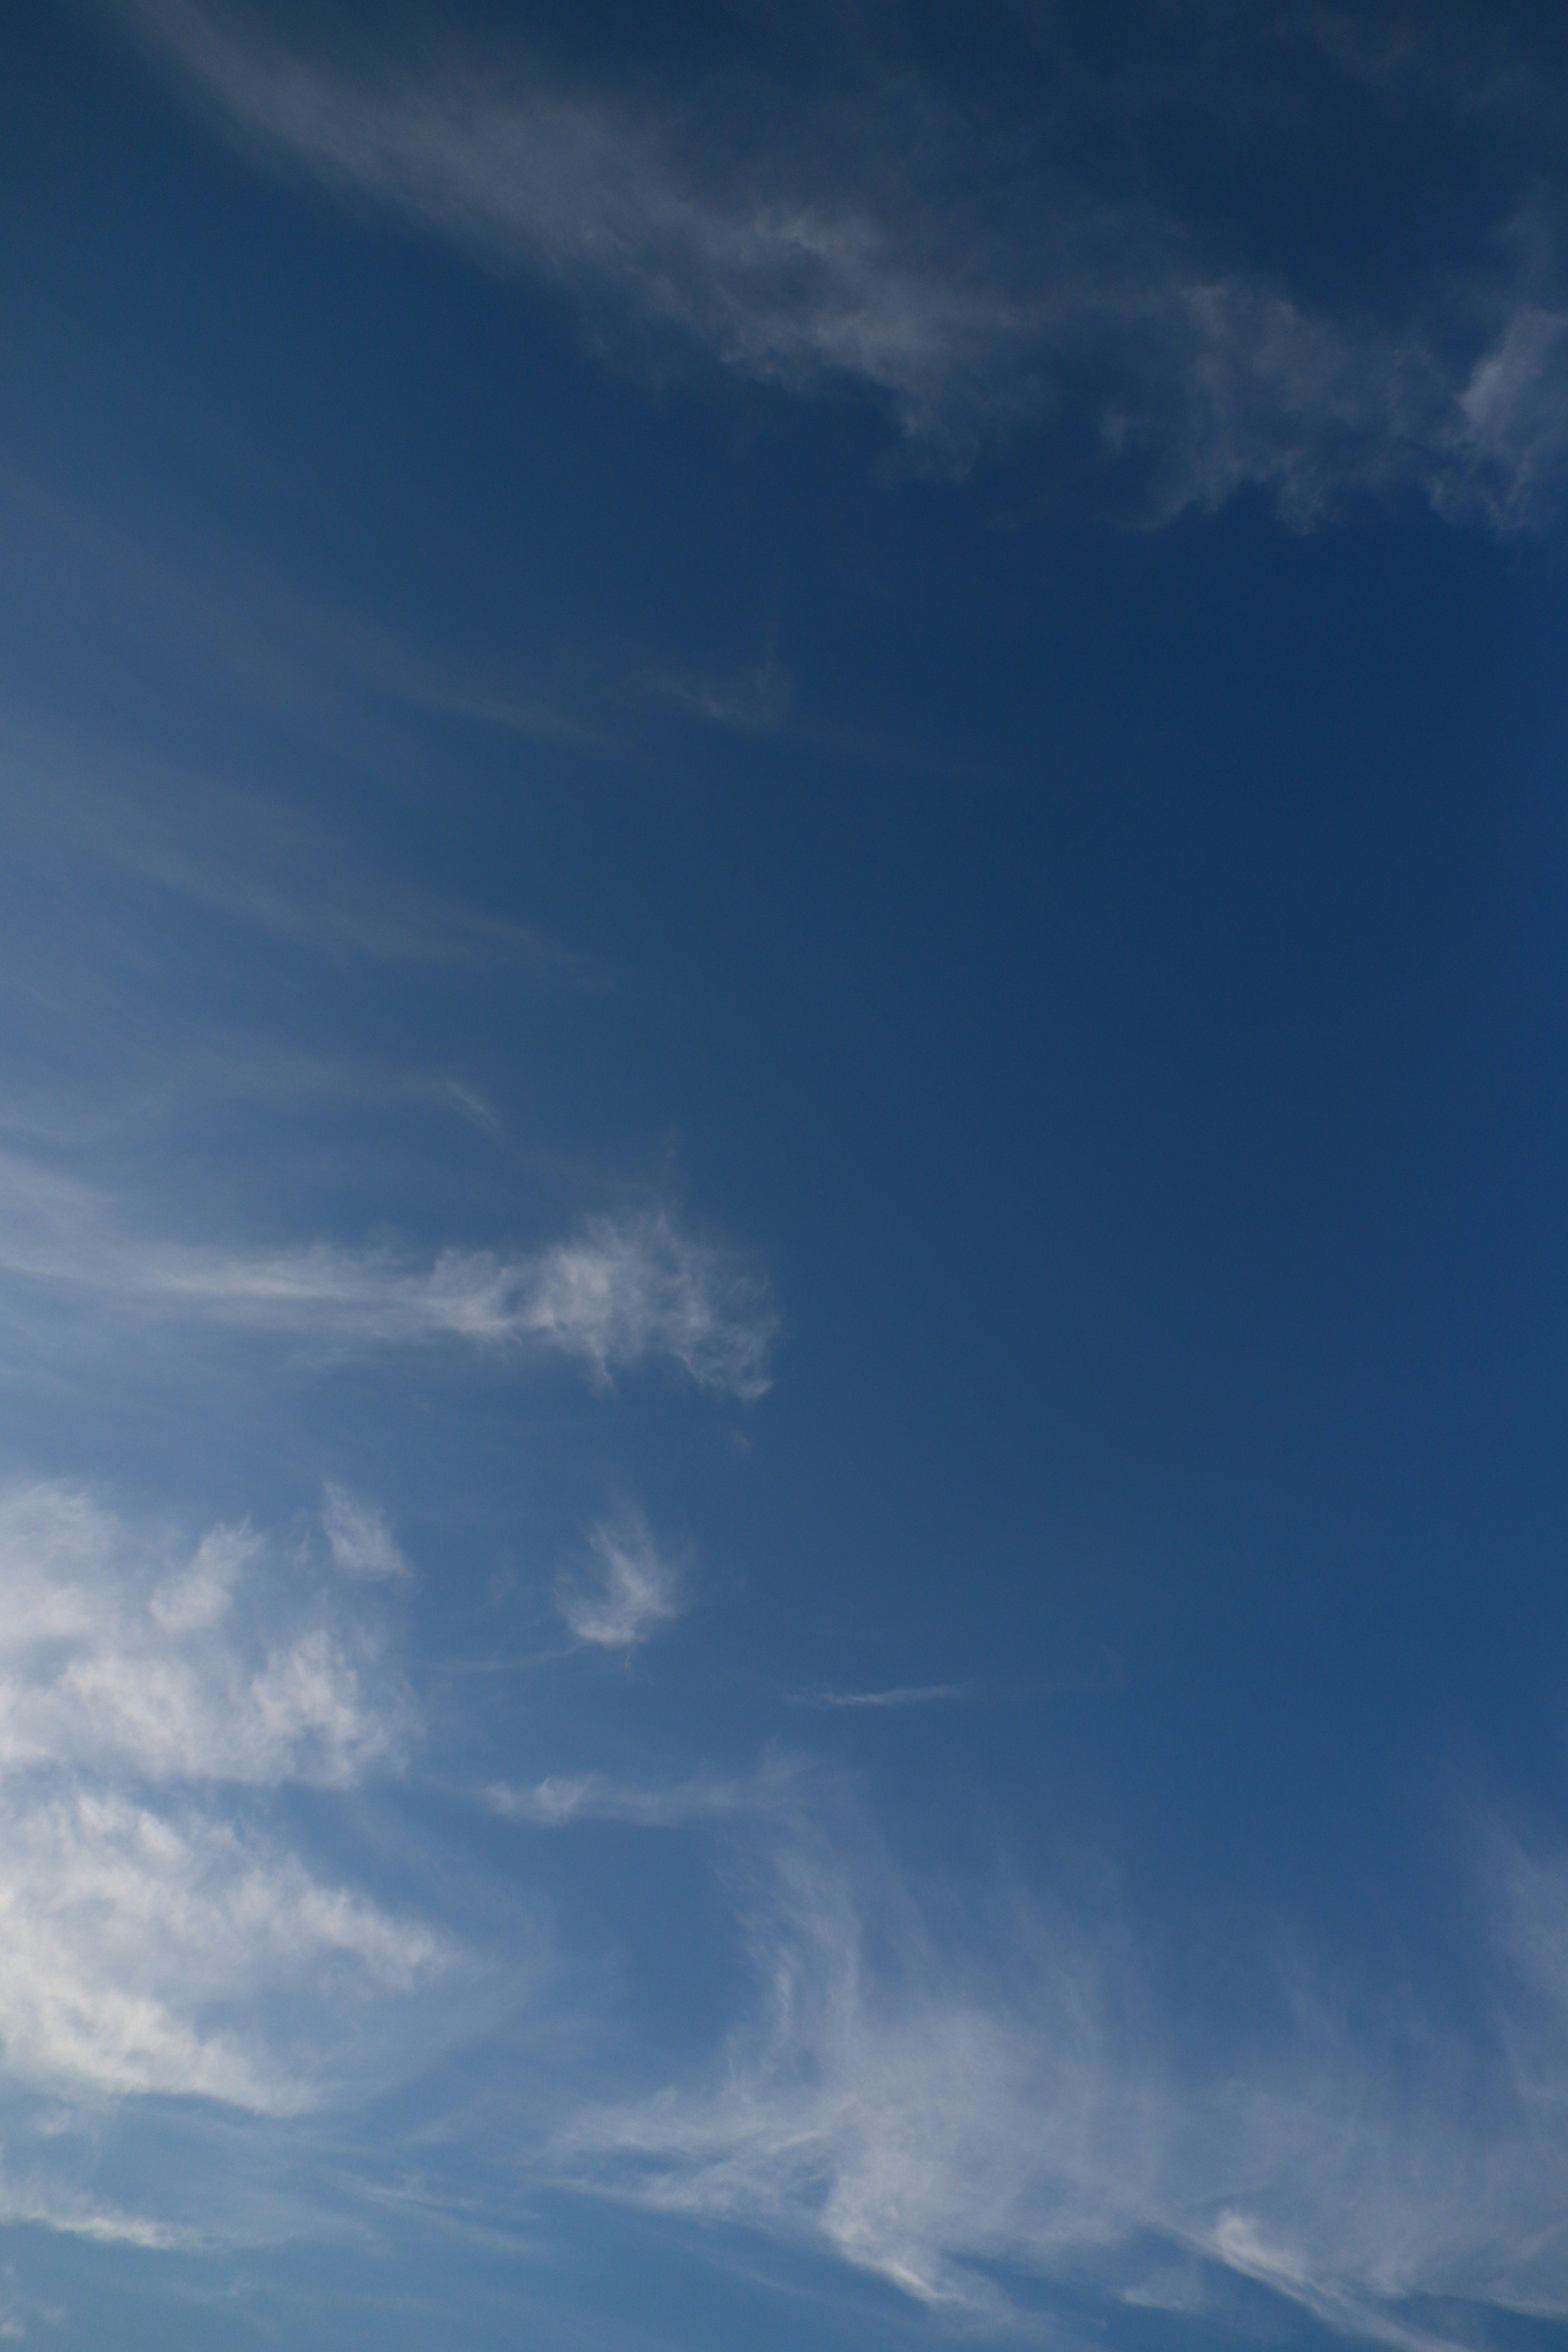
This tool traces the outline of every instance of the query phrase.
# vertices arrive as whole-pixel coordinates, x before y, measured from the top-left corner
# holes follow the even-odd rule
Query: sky
[[[549,1],[21,0],[0,32],[0,2332],[40,2347],[637,2352],[1347,2345],[1537,2352],[1568,2345],[1568,19],[1526,0],[834,0]]]

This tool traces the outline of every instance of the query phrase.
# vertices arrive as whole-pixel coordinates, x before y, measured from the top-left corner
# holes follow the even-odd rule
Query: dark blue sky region
[[[1568,29],[1530,6],[434,7],[347,13],[236,0],[32,0],[5,26],[0,88],[0,2326],[40,2344],[923,2347],[958,2341],[1550,2347],[1568,2319],[1568,1956],[1564,827]]]

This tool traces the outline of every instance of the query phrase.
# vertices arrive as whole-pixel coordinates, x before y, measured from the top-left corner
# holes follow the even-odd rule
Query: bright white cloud
[[[855,381],[888,397],[912,436],[963,452],[985,432],[1063,402],[1089,403],[1105,451],[1141,457],[1156,512],[1214,504],[1247,484],[1264,487],[1295,520],[1310,521],[1349,490],[1413,482],[1443,511],[1485,511],[1504,525],[1539,519],[1568,460],[1557,385],[1568,306],[1530,287],[1458,289],[1448,270],[1426,315],[1395,326],[1389,302],[1339,318],[1294,299],[1277,274],[1204,262],[1198,225],[1089,189],[999,136],[991,160],[984,132],[903,73],[880,73],[876,95],[831,94],[752,120],[740,86],[663,111],[600,95],[553,90],[520,67],[315,58],[289,47],[246,15],[183,0],[121,0],[208,112],[265,157],[398,210],[485,257],[561,285],[605,311],[686,336],[731,371],[802,390]],[[1135,134],[1141,94],[1126,80],[1078,93],[1090,106],[1121,105],[1115,136]],[[1300,36],[1335,46],[1309,11]]]
[[[78,1786],[57,1797],[7,1786],[0,1799],[5,1856],[0,1866],[0,2048],[11,2081],[101,2093],[200,2095],[262,2113],[288,2113],[314,2103],[332,2083],[334,2033],[370,1994],[411,1992],[451,1961],[447,1941],[424,1926],[397,1921],[363,1898],[323,1882],[268,1841],[200,1811],[142,1803]]]
[[[79,1492],[45,1485],[0,1496],[0,1770],[65,1764],[128,1771],[150,1780],[203,1780],[269,1785],[290,1780],[342,1787],[400,1764],[414,1731],[413,1700],[373,1621],[345,1612],[320,1580],[289,1567],[247,1528],[216,1528],[190,1552],[136,1532]]]
[[[399,1769],[417,1727],[412,1698],[360,1593],[351,1612],[322,1573],[244,1528],[216,1528],[193,1548],[163,1530],[136,1529],[80,1491],[48,1484],[11,1490],[0,1498],[0,2062],[5,2082],[68,2092],[200,2095],[263,2113],[289,2113],[321,2097],[378,2003],[414,1993],[451,1968],[457,1953],[447,1936],[328,1880],[255,1819],[242,1794],[296,1781],[341,1790]]]
[[[658,1359],[677,1363],[700,1389],[751,1402],[766,1391],[776,1320],[764,1279],[735,1248],[689,1233],[667,1210],[590,1220],[576,1238],[528,1256],[447,1249],[424,1266],[393,1252],[326,1243],[248,1253],[128,1234],[108,1200],[86,1186],[8,1154],[0,1158],[0,1272],[102,1304],[308,1339],[326,1348],[358,1349],[455,1341],[498,1349],[540,1347],[574,1358],[601,1386],[616,1373]]]
[[[642,1517],[629,1513],[612,1522],[601,1523],[590,1531],[588,1560],[556,1581],[556,1606],[577,1640],[604,1648],[630,1650],[681,1612],[682,1596],[680,1574],[658,1550]]]

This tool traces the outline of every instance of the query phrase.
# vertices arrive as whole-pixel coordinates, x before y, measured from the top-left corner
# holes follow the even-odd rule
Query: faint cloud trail
[[[288,45],[247,10],[184,0],[120,0],[121,7],[209,118],[262,161],[311,175],[339,195],[384,205],[486,259],[553,283],[627,328],[679,337],[731,373],[805,394],[859,384],[890,404],[909,441],[951,467],[1047,414],[1079,414],[1106,464],[1141,469],[1142,514],[1157,520],[1258,488],[1298,526],[1319,522],[1352,496],[1415,486],[1440,513],[1531,528],[1555,511],[1568,457],[1568,419],[1556,394],[1568,325],[1568,289],[1521,276],[1478,284],[1436,268],[1421,298],[1336,311],[1293,290],[1280,268],[1205,258],[1205,225],[1075,176],[1044,142],[990,133],[905,66],[861,87],[780,94],[763,122],[744,83],[711,79],[679,103],[553,88],[520,57],[478,63],[431,34],[420,58],[388,47],[331,56]],[[1162,93],[1131,80],[1076,88],[1077,98],[1132,135]],[[1305,11],[1294,29],[1375,100],[1387,79],[1363,70]],[[730,723],[767,723],[774,709],[769,694],[722,709]],[[1456,96],[1432,77],[1425,102],[1452,110]]]
[[[841,1709],[892,1709],[976,1701],[987,1696],[984,1685],[975,1680],[942,1685],[917,1685],[860,1691],[804,1690],[788,1694],[785,1702],[793,1706],[819,1711]]]

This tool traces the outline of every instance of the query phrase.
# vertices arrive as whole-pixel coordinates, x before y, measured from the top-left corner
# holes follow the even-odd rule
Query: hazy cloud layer
[[[538,1346],[575,1358],[598,1385],[647,1360],[674,1360],[700,1388],[749,1402],[766,1391],[776,1319],[763,1278],[736,1249],[690,1234],[665,1211],[590,1220],[577,1238],[529,1256],[447,1248],[424,1267],[389,1249],[357,1249],[326,1242],[260,1253],[148,1239],[126,1232],[101,1193],[12,1156],[0,1160],[0,1271],[112,1305],[307,1338],[333,1348],[377,1348],[452,1339],[496,1349]]]
[[[554,85],[521,58],[479,59],[430,33],[419,48],[306,52],[263,28],[250,12],[177,0],[121,1],[208,113],[267,160],[310,173],[342,194],[389,206],[486,258],[569,289],[605,318],[677,335],[736,373],[806,393],[837,383],[861,385],[889,402],[908,435],[954,462],[996,433],[1046,415],[1078,419],[1091,454],[1136,476],[1142,511],[1167,515],[1258,486],[1301,522],[1331,511],[1348,493],[1415,485],[1441,510],[1528,525],[1553,502],[1568,450],[1560,389],[1568,335],[1568,292],[1496,222],[1490,257],[1431,255],[1418,279],[1333,298],[1184,211],[1146,166],[1148,121],[1187,94],[1180,66],[1137,79],[1047,70],[1040,122],[1021,128],[942,94],[905,58],[845,60],[842,46],[810,86],[737,75],[662,100]],[[1432,38],[1432,71],[1412,75],[1403,45],[1311,11],[1280,15],[1267,38],[1220,12],[1193,12],[1192,37],[1237,120],[1289,118],[1291,42],[1307,45],[1372,107],[1419,104],[1470,131],[1510,85],[1496,58],[1479,96],[1461,44]],[[1532,159],[1528,124],[1510,174],[1521,205],[1552,167],[1549,143]],[[1083,163],[1086,125],[1096,154],[1131,157],[1122,185]]]
[[[363,844],[334,832],[310,807],[247,788],[226,774],[185,771],[55,726],[24,728],[8,709],[0,716],[0,776],[6,788],[0,814],[8,856],[35,870],[52,871],[65,859],[78,879],[102,875],[215,919],[338,963],[359,961],[417,971],[449,968],[526,973],[537,983],[586,992],[602,990],[605,974],[530,928],[433,895],[395,874]],[[160,611],[174,599],[163,579],[139,576],[150,561],[116,546],[113,562],[95,537],[78,546],[61,530],[78,570],[101,596],[109,584],[120,592],[116,618],[158,641],[157,623],[188,617]],[[0,482],[0,512],[34,526],[8,553],[18,580],[47,560],[48,535]],[[279,699],[295,721],[317,717],[301,683],[290,679],[279,688]],[[309,613],[296,622],[320,668],[331,657],[328,634]],[[98,617],[67,596],[58,626],[73,636]],[[186,583],[185,593],[211,628],[216,594]],[[184,647],[210,674],[214,649],[192,629]],[[246,640],[247,614],[227,624],[238,645]],[[256,685],[242,662],[236,684],[251,692]],[[363,718],[364,703],[350,694],[347,706]]]

